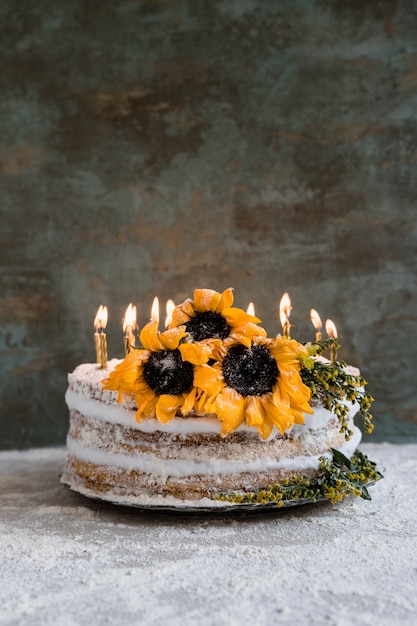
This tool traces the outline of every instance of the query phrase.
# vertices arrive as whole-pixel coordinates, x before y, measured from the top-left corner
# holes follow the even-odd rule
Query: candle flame
[[[94,326],[96,330],[101,329],[105,329],[107,325],[108,317],[108,311],[107,306],[100,305],[95,318],[94,322]]]
[[[250,302],[247,308],[247,314],[253,316],[255,316],[255,310],[253,302]]]
[[[313,325],[316,330],[320,331],[322,327],[322,322],[320,317],[318,313],[315,309],[311,309],[310,312],[310,318]]]
[[[169,299],[166,303],[166,310],[165,327],[168,328],[172,320],[172,315],[175,308],[175,304],[173,300]]]
[[[289,323],[289,319],[292,308],[290,299],[289,295],[286,291],[282,297],[280,302],[279,307],[280,322],[282,327],[283,327]]]
[[[327,319],[325,323],[325,328],[329,339],[336,339],[338,335],[337,334],[337,330],[335,325],[332,320],[328,319]]]
[[[153,300],[151,311],[151,321],[153,321],[159,323],[159,300],[157,296],[155,296]]]
[[[128,327],[130,327],[132,331],[136,326],[137,312],[136,306],[133,306],[131,302],[127,307],[123,321],[123,332],[124,330],[125,332]]]

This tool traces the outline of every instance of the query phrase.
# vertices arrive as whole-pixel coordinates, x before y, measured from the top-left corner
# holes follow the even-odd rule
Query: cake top
[[[126,357],[103,382],[105,390],[117,391],[121,402],[123,395],[134,396],[137,408],[136,417],[137,421],[155,417],[163,424],[178,416],[195,416],[214,415],[222,423],[221,434],[224,438],[243,424],[258,430],[261,437],[267,439],[275,426],[282,434],[295,424],[304,424],[304,414],[312,413],[314,405],[319,403],[336,414],[347,439],[351,436],[346,417],[348,412],[346,401],[358,403],[369,433],[372,429],[369,408],[373,399],[364,390],[366,382],[355,368],[350,368],[337,358],[336,328],[329,326],[328,339],[323,340],[317,331],[315,343],[301,343],[291,338],[289,318],[291,303],[283,297],[281,309],[283,333],[269,338],[256,315],[233,306],[234,294],[230,287],[221,293],[208,289],[195,289],[193,299],[188,299],[174,308],[167,330],[160,332],[157,320],[152,320],[142,328],[139,335],[141,346],[135,347],[132,331],[125,339]],[[330,351],[330,360],[323,357],[324,351]]]

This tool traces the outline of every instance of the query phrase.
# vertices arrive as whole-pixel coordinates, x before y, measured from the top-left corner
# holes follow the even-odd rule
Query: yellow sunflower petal
[[[248,323],[241,327],[233,328],[233,334],[243,335],[247,337],[266,337],[266,330],[260,326],[252,322],[248,322]]]
[[[201,415],[206,413],[205,409],[205,405],[207,400],[207,394],[204,392],[200,392],[200,390],[197,390],[197,395],[195,405],[196,414]]]
[[[232,341],[241,343],[250,349],[253,343],[259,343],[258,341],[254,341],[255,339],[264,338],[266,335],[266,331],[261,327],[251,323],[250,324],[232,330],[230,337]],[[225,344],[227,340],[226,338]]]
[[[164,349],[173,350],[178,348],[180,340],[187,336],[187,331],[185,330],[185,326],[180,326],[165,331],[159,334],[159,340],[162,345]]]
[[[158,322],[154,321],[151,321],[143,327],[140,333],[140,340],[142,344],[147,350],[152,351],[161,351],[163,348],[158,336]]]
[[[295,408],[308,413],[312,413],[314,412],[309,403],[311,395],[311,391],[302,381],[300,374],[296,370],[288,371],[282,371],[278,379],[278,385],[280,392],[289,396],[290,400],[291,406]]]
[[[223,385],[218,369],[206,364],[204,365],[194,367],[194,386],[210,395],[218,394],[222,390]]]
[[[147,416],[149,416],[150,407],[148,405],[155,400],[156,405],[156,397],[154,393],[149,389],[147,392],[136,395],[135,394],[135,398],[137,406],[137,415],[142,415],[145,411]]]
[[[145,380],[142,373],[135,379],[134,383],[128,393],[132,393],[136,396],[142,396],[145,394],[150,393],[154,393],[150,388],[149,386]]]
[[[271,353],[278,361],[285,362],[292,360],[296,360],[298,356],[302,355],[307,354],[305,347],[301,344],[294,340],[279,336],[272,341],[269,349]],[[298,367],[302,366],[298,363]]]
[[[304,424],[305,422],[305,420],[304,415],[302,411],[293,411],[294,417],[294,423],[297,424]]]
[[[225,308],[222,312],[223,318],[224,316],[227,322],[232,328],[239,327],[243,326],[249,323],[257,323],[261,321],[260,319],[254,316],[248,314],[243,310],[234,306],[229,308]]]
[[[211,349],[209,345],[201,343],[185,343],[180,345],[179,348],[183,361],[187,361],[195,365],[202,365],[206,363],[211,356]]]
[[[191,391],[186,397],[181,407],[181,413],[184,415],[191,412],[195,407],[197,392],[197,390],[194,386]]]
[[[252,338],[247,336],[245,336],[245,334],[234,333],[233,331],[232,336],[232,338],[236,340],[238,342],[242,344],[249,349],[251,349],[252,345]]]
[[[147,419],[155,417],[156,405],[158,398],[154,395],[150,400],[144,401],[142,405],[138,410],[136,414],[136,421],[140,423],[143,419]]]
[[[158,419],[161,423],[166,423],[174,418],[178,408],[183,402],[183,397],[180,395],[174,395],[162,394],[158,399],[156,406],[156,415]]]
[[[282,388],[278,383],[274,389],[272,393],[264,397],[265,401],[265,405],[268,404],[269,409],[269,403],[271,403],[277,408],[281,411],[286,414],[290,414],[290,400],[289,396]],[[280,381],[280,376],[277,380]]]
[[[219,304],[221,298],[221,294],[213,290],[209,289],[194,289],[194,307],[197,312],[211,311],[215,312]]]
[[[198,415],[205,415],[215,413],[215,400],[217,393],[213,396],[208,394],[205,392],[201,392],[197,389],[197,395],[195,405],[195,409]]]
[[[217,361],[219,361],[224,357],[227,352],[226,346],[227,342],[227,338],[223,341],[219,339],[215,338],[208,338],[210,339],[205,339],[198,343],[203,344],[208,346],[211,352],[211,358]]]
[[[256,426],[262,424],[265,418],[265,412],[262,405],[261,397],[257,396],[248,396],[246,399],[246,424],[251,427]]]
[[[234,295],[233,288],[226,288],[221,295],[220,299],[215,312],[220,313],[222,313],[224,309],[226,309],[232,307],[234,300]]]
[[[293,425],[294,419],[290,409],[289,404],[283,401],[279,402],[277,397],[271,398],[263,398],[263,406],[270,420],[279,430],[282,434]]]
[[[273,429],[273,424],[269,418],[265,417],[264,421],[258,426],[258,431],[261,436],[264,440],[267,439],[270,435]]]
[[[149,357],[149,351],[140,349],[131,351],[122,362],[116,366],[115,370],[112,371],[108,378],[102,381],[103,389],[108,390],[119,391],[119,397],[121,400],[121,393],[134,393],[136,384],[141,375],[143,364]]]
[[[216,413],[218,418],[222,423],[221,437],[227,436],[231,432],[237,429],[240,424],[244,421],[245,411],[245,398],[233,389],[226,386],[216,399]]]
[[[182,325],[189,321],[190,318],[194,316],[195,312],[191,299],[188,299],[181,304],[176,306],[173,312],[172,316],[172,320],[168,328],[174,328],[178,326]]]
[[[137,381],[138,370],[136,368],[129,370],[125,370],[122,375],[119,386],[119,390],[123,392],[128,393],[133,392]]]

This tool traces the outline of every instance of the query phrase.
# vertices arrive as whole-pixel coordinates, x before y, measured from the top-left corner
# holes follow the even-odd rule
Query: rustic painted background
[[[271,334],[278,332],[277,305],[282,293],[289,290],[293,303],[294,337],[304,341],[315,336],[308,317],[311,306],[334,320],[343,338],[341,356],[360,367],[375,398],[375,440],[403,441],[417,436],[416,385],[417,306],[416,273],[417,176],[417,3],[412,1],[287,0],[136,1],[76,0],[61,2],[1,0],[0,149],[1,250],[0,255],[1,447],[6,448],[63,443],[67,429],[66,376],[78,363],[94,359],[93,319],[99,304],[107,304],[111,315],[108,330],[110,356],[122,356],[121,318],[130,300],[138,306],[141,325],[148,319],[153,295],[181,302],[197,285],[218,289],[235,286],[237,305],[245,307],[251,299]]]

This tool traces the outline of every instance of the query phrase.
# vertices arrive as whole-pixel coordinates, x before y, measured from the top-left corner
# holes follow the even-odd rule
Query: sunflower
[[[267,439],[275,425],[282,434],[295,423],[304,424],[304,412],[309,413],[313,412],[308,402],[311,394],[310,390],[302,381],[299,373],[301,365],[299,358],[307,354],[304,346],[291,339],[279,336],[274,339],[263,337],[253,337],[250,345],[237,341],[231,342],[221,359],[213,364],[203,363],[195,368],[194,384],[199,391],[196,405],[199,413],[215,413],[222,424],[221,436],[226,436],[244,423],[251,427],[257,427],[262,438]]]
[[[179,409],[182,414],[190,412],[194,406],[197,391],[193,386],[194,366],[206,363],[211,355],[210,346],[187,343],[180,343],[188,334],[184,325],[159,333],[157,322],[150,321],[141,331],[140,339],[144,349],[132,350],[103,383],[105,389],[119,392],[118,400],[121,401],[123,393],[134,394],[137,406],[136,420],[140,422],[145,418],[157,417],[160,422],[165,423],[172,419]]]
[[[221,293],[208,289],[194,289],[194,300],[188,299],[174,309],[170,328],[175,328],[184,324],[187,331],[195,342],[205,341],[214,346],[220,347],[222,341],[238,340],[249,347],[251,343],[251,338],[255,336],[266,336],[266,331],[256,324],[262,320],[254,316],[248,314],[240,308],[232,307],[234,300],[233,288],[229,288]]]

